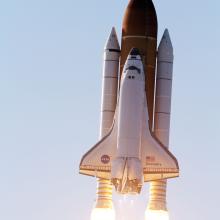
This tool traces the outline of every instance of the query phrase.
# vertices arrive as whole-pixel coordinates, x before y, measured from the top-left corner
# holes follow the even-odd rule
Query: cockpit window
[[[135,79],[135,76],[128,76],[129,79]]]
[[[140,75],[141,71],[141,70],[135,66],[130,66],[125,70],[137,70],[137,71]]]

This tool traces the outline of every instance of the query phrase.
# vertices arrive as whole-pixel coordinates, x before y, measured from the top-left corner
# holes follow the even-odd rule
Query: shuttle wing
[[[80,166],[80,173],[85,175],[94,176],[98,178],[109,179],[111,179],[111,172],[112,160],[115,158],[117,145],[117,124],[115,120],[111,129],[109,133],[102,139],[90,150],[84,155],[81,161]]]
[[[144,180],[145,182],[163,179],[173,178],[179,176],[179,168],[178,163],[176,159],[167,148],[160,143],[152,134],[148,126],[147,115],[147,104],[145,104],[145,108],[143,112],[143,117],[142,142],[142,164],[143,168]]]

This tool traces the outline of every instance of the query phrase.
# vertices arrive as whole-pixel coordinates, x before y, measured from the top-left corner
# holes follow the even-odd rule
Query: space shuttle
[[[146,182],[177,177],[179,174],[179,168],[176,158],[170,153],[168,149],[161,144],[154,136],[151,131],[149,124],[148,108],[145,87],[145,77],[144,68],[141,56],[137,48],[133,48],[130,52],[124,67],[120,84],[120,88],[113,123],[111,128],[107,135],[100,140],[95,146],[84,155],[80,164],[80,173],[82,174],[104,179],[109,179],[115,187],[116,191],[122,194],[133,194],[140,193],[143,183]]]
[[[119,45],[115,29],[113,28],[105,46],[103,74],[102,101],[101,114],[100,139],[81,159],[79,170],[80,174],[96,177],[101,180],[109,180],[114,186],[116,191],[121,194],[139,194],[144,183],[152,181],[163,180],[179,176],[179,168],[177,160],[173,154],[168,150],[167,143],[170,121],[171,86],[173,62],[173,50],[168,30],[166,29],[163,36],[157,51],[157,19],[155,9],[152,0],[130,0],[123,21],[121,47]],[[157,62],[157,73],[156,70],[156,60]]]

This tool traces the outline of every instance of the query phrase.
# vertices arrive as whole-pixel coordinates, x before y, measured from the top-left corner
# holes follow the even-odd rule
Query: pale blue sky
[[[0,220],[88,220],[95,196],[96,183],[95,179],[78,175],[78,166],[81,155],[97,141],[99,127],[102,61],[103,46],[112,26],[115,25],[120,37],[122,18],[128,0],[112,1],[40,0],[36,1],[24,0],[9,0],[0,2],[0,175]],[[205,1],[201,0],[169,1],[155,0],[159,24],[159,39],[166,27],[169,29],[175,52],[171,132],[171,150],[179,160],[181,171],[181,178],[170,181],[169,187],[168,206],[171,213],[172,220],[205,220],[218,218],[219,213],[220,181],[220,147],[219,143],[220,121],[220,85],[219,59],[220,43],[220,4],[218,0]],[[147,186],[140,197],[133,200],[137,207],[135,219],[143,220],[143,215],[147,200]],[[130,216],[134,215],[134,209],[129,202],[122,201],[126,209],[131,211]],[[115,197],[117,208],[119,203]]]

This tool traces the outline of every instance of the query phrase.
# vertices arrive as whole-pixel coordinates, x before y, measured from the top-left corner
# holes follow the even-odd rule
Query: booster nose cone
[[[173,61],[173,48],[169,33],[168,29],[165,30],[160,43],[158,49],[158,59],[164,61]]]
[[[163,38],[162,39],[166,41],[167,45],[170,45],[168,46],[172,47],[172,43],[170,37],[168,29],[165,29],[163,36]]]
[[[116,32],[115,28],[113,27],[110,34],[108,39],[105,45],[105,50],[114,50],[120,52],[120,48]]]

